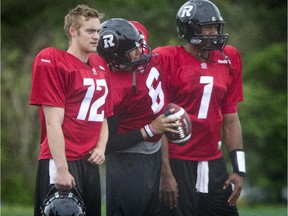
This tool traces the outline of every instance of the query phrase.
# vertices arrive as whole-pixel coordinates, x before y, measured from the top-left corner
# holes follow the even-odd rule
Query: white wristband
[[[154,136],[154,134],[150,129],[149,125],[148,124],[144,126],[144,129],[147,134],[150,138]]]

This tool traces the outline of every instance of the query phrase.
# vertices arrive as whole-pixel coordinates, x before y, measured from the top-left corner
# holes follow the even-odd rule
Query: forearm
[[[126,149],[135,145],[140,142],[144,140],[144,138],[141,132],[141,129],[137,129],[137,130],[126,132],[128,133],[114,134],[109,136],[108,142],[107,146],[106,151],[107,154]]]
[[[109,132],[108,131],[108,126],[107,119],[105,118],[102,125],[100,134],[99,139],[97,143],[97,148],[101,149],[104,152],[105,151],[108,139]]]
[[[66,158],[65,149],[65,144],[64,135],[62,129],[62,124],[64,113],[64,109],[55,107],[43,106],[43,110],[45,115],[47,132],[48,143],[50,150],[52,156],[55,162],[57,169],[67,169],[68,171],[68,166]]]
[[[124,133],[117,133],[118,127],[118,118],[117,116],[113,116],[108,118],[109,136],[109,137],[106,149],[106,154],[114,153],[114,152],[126,149],[133,146],[147,138],[147,135],[142,127],[133,131],[131,131]]]
[[[48,136],[48,140],[50,151],[56,166],[57,170],[68,170],[68,164],[66,159],[65,148],[65,143],[63,135],[61,132],[63,130],[60,128],[52,128],[54,129],[48,127],[47,130]]]
[[[224,137],[224,142],[227,148],[228,152],[230,152],[235,149],[243,149],[243,145],[242,134],[241,124],[237,113],[235,114],[226,114],[224,117],[223,129]]]
[[[167,138],[166,138],[164,134],[161,139],[162,143],[161,149],[162,157],[162,164],[161,173],[164,174],[172,174],[172,172],[170,167],[169,158],[169,147]]]
[[[224,122],[224,141],[228,150],[230,159],[233,167],[233,172],[236,173],[241,176],[244,177],[246,172],[245,157],[245,153],[243,149],[242,134],[241,126],[240,121],[237,114],[231,114],[229,115],[225,115]]]
[[[166,115],[161,114],[149,124],[135,130],[124,133],[118,133],[118,118],[116,115],[108,118],[109,132],[109,136],[106,153],[111,153],[131,147],[142,141],[147,139],[148,137],[152,137],[156,135],[162,134],[166,131],[172,132],[174,133],[178,133],[178,131],[172,128],[178,127],[180,123],[175,122],[180,119],[180,117],[166,118]]]

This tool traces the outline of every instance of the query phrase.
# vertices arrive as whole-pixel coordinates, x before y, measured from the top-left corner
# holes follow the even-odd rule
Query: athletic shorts
[[[76,182],[76,187],[81,195],[83,200],[86,207],[86,216],[101,216],[101,193],[100,182],[99,165],[93,165],[87,162],[88,157],[84,158],[76,161],[68,161],[69,171],[74,178]],[[38,160],[38,166],[36,180],[35,196],[34,211],[34,216],[40,216],[40,208],[47,194],[52,186],[54,182],[51,182],[49,172],[52,173],[54,169],[53,160],[46,159],[44,160]]]
[[[154,216],[161,215],[161,206],[159,198],[159,187],[161,163],[161,150],[152,154],[128,153],[122,153],[110,154],[106,156],[106,198],[107,216]]]
[[[170,159],[170,163],[173,174],[178,184],[179,194],[177,207],[173,209],[170,209],[163,206],[164,215],[167,216],[239,216],[236,206],[229,206],[228,199],[232,192],[232,185],[225,190],[223,188],[224,182],[228,179],[228,175],[225,162],[223,158],[220,158],[215,160],[202,162]]]

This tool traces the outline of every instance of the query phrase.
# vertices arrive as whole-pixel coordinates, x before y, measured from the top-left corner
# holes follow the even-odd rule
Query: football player
[[[106,151],[107,155],[106,164],[107,169],[106,174],[106,198],[107,216],[123,215],[128,216],[153,216],[160,215],[161,207],[159,197],[159,186],[161,162],[161,136],[164,131],[176,132],[178,131],[171,128],[179,126],[179,123],[174,123],[181,117],[166,118],[163,112],[166,104],[163,89],[162,74],[162,68],[158,56],[152,56],[150,47],[147,44],[147,31],[143,25],[137,22],[118,18],[113,18],[106,21],[101,24],[100,38],[99,45],[97,49],[99,54],[107,61],[111,70],[110,74],[114,116],[108,118],[109,132],[109,138]]]
[[[223,33],[224,21],[216,5],[209,1],[191,0],[183,4],[178,11],[176,18],[178,36],[186,41],[185,45],[159,47],[153,51],[161,55],[166,87],[168,102],[172,102],[184,108],[189,115],[192,123],[192,137],[184,146],[178,146],[169,142],[169,161],[167,154],[163,153],[163,163],[161,177],[160,196],[165,206],[165,215],[190,215],[208,216],[239,215],[235,205],[242,189],[245,173],[245,157],[243,149],[241,126],[236,105],[243,100],[241,56],[234,47],[227,45],[228,35]],[[233,173],[229,175],[221,152],[222,138],[229,153],[233,167]]]
[[[85,5],[79,5],[70,11],[65,18],[64,30],[69,38],[69,46],[67,51],[54,48],[45,48],[35,57],[32,74],[32,86],[30,104],[39,106],[41,133],[41,142],[36,183],[35,216],[40,216],[40,208],[49,190],[53,185],[60,190],[70,190],[75,186],[81,194],[85,203],[87,216],[101,215],[101,201],[99,167],[105,160],[105,149],[108,138],[108,127],[106,118],[112,114],[112,105],[109,92],[108,69],[106,62],[95,53],[99,38],[101,13]]]

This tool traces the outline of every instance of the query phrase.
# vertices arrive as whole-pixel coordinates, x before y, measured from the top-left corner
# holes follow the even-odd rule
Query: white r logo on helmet
[[[104,48],[108,48],[116,46],[115,45],[114,41],[113,43],[114,35],[112,34],[107,34],[109,35],[104,35],[103,38],[104,44]]]
[[[192,16],[191,12],[193,9],[193,5],[189,5],[184,7],[182,12],[181,17],[191,17]]]

